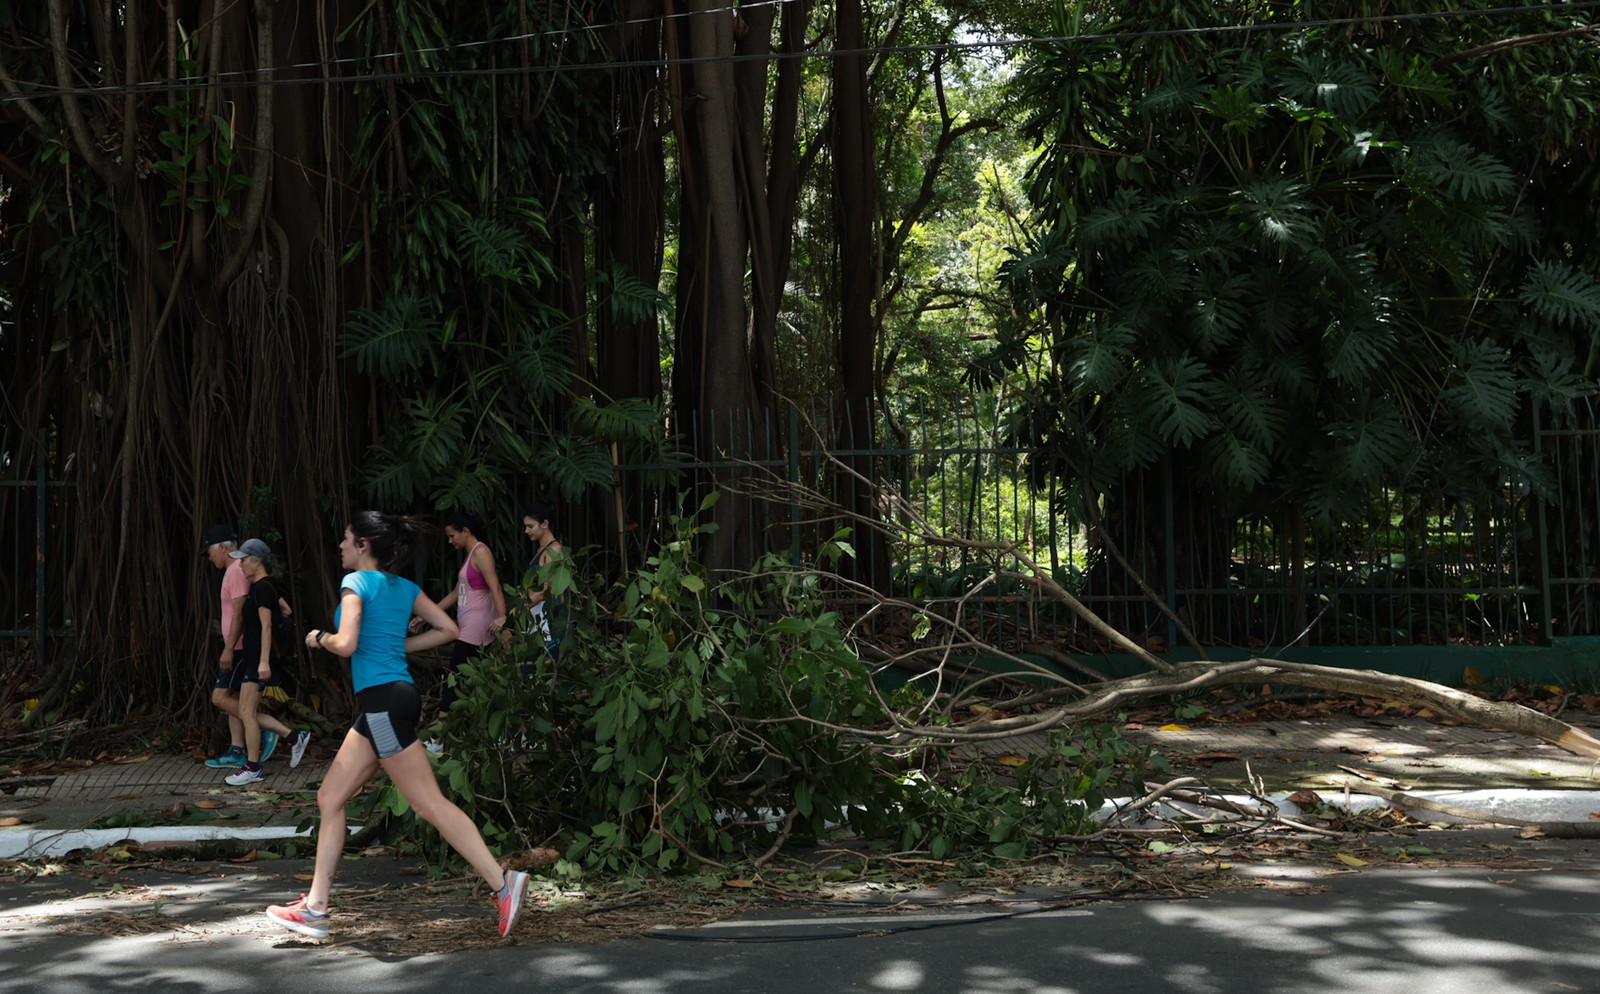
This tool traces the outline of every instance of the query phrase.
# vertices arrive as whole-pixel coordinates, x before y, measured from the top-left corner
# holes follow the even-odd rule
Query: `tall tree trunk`
[[[682,180],[676,359],[673,384],[678,422],[703,462],[720,466],[705,479],[725,491],[713,514],[718,529],[710,535],[703,555],[714,570],[747,568],[762,543],[758,508],[729,488],[743,473],[736,465],[744,460],[766,458],[773,413],[774,331],[788,257],[773,248],[793,233],[774,229],[773,218],[792,218],[791,176],[780,169],[781,189],[769,189],[766,107],[767,59],[735,64],[735,35],[742,30],[739,54],[771,54],[771,10],[763,3],[737,9],[738,18],[709,0],[689,0],[690,14],[669,27],[668,55],[675,60],[671,89]],[[799,87],[791,79],[779,92],[786,101],[798,100]],[[788,121],[790,111],[774,110],[775,120]],[[749,291],[744,280],[747,268],[754,274]]]
[[[867,56],[861,0],[836,0],[838,54],[833,63],[834,125],[832,132],[841,296],[838,320],[838,354],[843,400],[843,422],[836,433],[841,447],[854,454],[873,449],[876,408],[874,365],[877,323],[873,308],[881,286],[880,261],[873,229],[876,216],[875,146],[866,84]],[[839,476],[835,499],[854,514],[858,522],[876,522],[879,518],[875,493],[875,468],[869,455],[850,455],[843,460],[855,476]],[[890,576],[887,542],[880,528],[857,526],[854,537],[857,558],[850,566],[856,580],[880,591],[888,591]]]
[[[613,75],[612,111],[614,143],[605,184],[595,197],[596,265],[601,274],[632,278],[652,290],[659,285],[662,270],[665,215],[665,163],[660,120],[662,115],[661,24],[648,16],[654,6],[640,0],[624,3],[614,52],[627,66]],[[598,385],[608,399],[643,398],[658,402],[663,392],[657,315],[620,312],[603,299],[595,314],[596,344],[599,357]],[[614,482],[617,490],[606,503],[605,547],[615,552],[619,567],[640,562],[637,542],[648,541],[647,523],[655,516],[646,508],[646,487],[636,473]],[[629,453],[617,453],[622,461],[632,461]]]

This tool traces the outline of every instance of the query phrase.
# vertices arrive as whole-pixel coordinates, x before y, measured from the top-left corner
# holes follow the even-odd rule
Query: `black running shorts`
[[[379,759],[386,759],[398,754],[417,740],[417,731],[421,714],[421,698],[414,684],[406,681],[397,681],[367,688],[356,693],[360,713],[353,728],[370,741]]]

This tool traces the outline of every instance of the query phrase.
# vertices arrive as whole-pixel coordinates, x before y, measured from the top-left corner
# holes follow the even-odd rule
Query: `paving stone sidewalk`
[[[290,769],[286,760],[275,758],[265,764],[266,781],[245,787],[228,786],[223,780],[236,770],[211,768],[189,756],[155,755],[138,762],[102,762],[81,770],[34,776],[20,776],[0,784],[0,820],[16,819],[29,829],[78,829],[120,815],[135,818],[180,804],[225,812],[231,822],[244,825],[294,824],[304,816],[304,808],[314,807],[314,791],[327,770],[327,761],[308,756],[297,769]],[[302,803],[298,807],[284,804],[287,797]]]

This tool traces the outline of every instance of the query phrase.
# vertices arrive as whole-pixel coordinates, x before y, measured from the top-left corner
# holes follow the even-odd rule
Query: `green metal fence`
[[[976,399],[947,408],[900,399],[860,424],[840,406],[803,413],[791,408],[761,422],[727,418],[704,430],[701,450],[720,454],[704,461],[619,456],[613,485],[561,510],[560,534],[573,548],[588,548],[590,576],[602,582],[638,565],[663,537],[670,514],[693,510],[711,487],[729,491],[738,563],[770,550],[807,561],[821,542],[850,525],[859,563],[837,590],[841,607],[853,620],[868,615],[868,587],[959,621],[972,636],[1010,651],[1041,643],[1072,652],[1101,652],[1104,641],[1047,592],[1041,578],[1050,577],[1124,633],[1152,647],[1181,646],[1187,631],[1205,646],[1253,650],[1286,646],[1533,645],[1559,637],[1600,635],[1600,420],[1588,409],[1574,423],[1532,429],[1535,461],[1548,468],[1538,487],[1511,481],[1477,502],[1398,491],[1374,493],[1362,517],[1321,533],[1286,509],[1229,517],[1187,491],[1167,463],[1130,476],[1090,506],[1074,480],[1033,471],[1030,452],[1005,441],[1003,409]],[[42,660],[52,637],[70,632],[63,608],[72,493],[43,440],[0,432],[1,650]],[[902,645],[939,634],[920,631],[911,612],[878,609],[867,632]],[[518,517],[492,524],[491,542],[510,567],[520,567]],[[849,507],[877,521],[884,557],[870,557],[869,529],[836,510]],[[984,543],[1012,542],[1019,555],[1001,555]],[[537,492],[537,482],[519,481],[519,493]]]
[[[70,518],[71,484],[60,480],[59,465],[48,432],[30,433],[0,425],[0,657],[29,660],[34,667],[44,667],[53,643],[72,634],[65,612],[65,579],[70,556]]]
[[[850,506],[860,497],[878,512],[889,550],[886,575],[864,569],[859,581],[962,621],[968,631],[1009,650],[1040,642],[1071,651],[1103,651],[1103,641],[1029,576],[1048,575],[1124,633],[1154,647],[1179,645],[1189,634],[1208,647],[1475,645],[1528,645],[1559,636],[1600,635],[1600,538],[1589,524],[1600,504],[1600,426],[1537,429],[1537,444],[1552,466],[1543,499],[1525,483],[1508,483],[1480,501],[1395,491],[1373,493],[1362,517],[1321,533],[1289,510],[1230,517],[1185,493],[1166,463],[1129,477],[1098,502],[1106,520],[1085,520],[1077,481],[1049,476],[1035,483],[1028,451],[1005,442],[1002,410],[977,402],[945,410],[913,401],[876,414],[867,449],[848,445],[852,415],[838,407],[805,413],[790,409],[769,424],[743,426],[743,437],[761,440],[757,457],[675,465],[619,464],[616,504],[665,511],[673,498],[694,506],[704,487],[740,480],[766,496],[741,504],[742,529],[802,559],[840,525],[854,525],[858,551],[864,534],[860,523],[819,514],[794,488]],[[640,497],[628,483],[642,470],[673,473],[680,488]],[[914,517],[965,543],[932,541],[909,522]],[[1021,556],[1004,556],[978,546],[1002,540],[1014,544]],[[645,554],[642,540],[631,553],[615,552],[623,560]],[[722,424],[724,442],[740,434]]]

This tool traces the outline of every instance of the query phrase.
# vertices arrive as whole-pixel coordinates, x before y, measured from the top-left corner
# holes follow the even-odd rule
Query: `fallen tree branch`
[[[1454,720],[1477,727],[1502,730],[1543,740],[1575,755],[1600,758],[1600,738],[1563,721],[1515,703],[1489,700],[1430,681],[1367,670],[1356,670],[1262,658],[1227,663],[1193,662],[1176,664],[1170,672],[1141,674],[1090,687],[1080,699],[1047,713],[974,722],[952,727],[901,727],[899,733],[936,739],[980,739],[1037,730],[1052,719],[1056,725],[1109,712],[1126,701],[1188,692],[1218,686],[1267,684],[1307,687],[1355,697],[1383,697],[1425,705]]]
[[[1359,792],[1373,795],[1383,799],[1392,806],[1404,810],[1410,809],[1434,812],[1473,822],[1521,827],[1542,827],[1543,823],[1531,820],[1493,814],[1453,805],[1443,801],[1418,796],[1404,791],[1392,789],[1368,782],[1349,786],[1353,789],[1359,788]]]
[[[771,860],[782,848],[787,842],[792,832],[794,823],[800,812],[798,808],[791,808],[785,816],[782,825],[769,849],[754,861],[754,866],[759,867]]]
[[[1287,817],[1270,802],[1257,798],[1255,807],[1243,804],[1222,796],[1182,790],[1171,793],[1172,800],[1198,807],[1209,808],[1272,824],[1277,824],[1296,830],[1324,836],[1335,837],[1344,833],[1316,826]]]
[[[1117,809],[1107,821],[1108,827],[1112,821],[1125,818],[1144,810],[1173,792],[1200,782],[1197,777],[1185,776],[1175,779],[1159,786],[1125,806]]]

